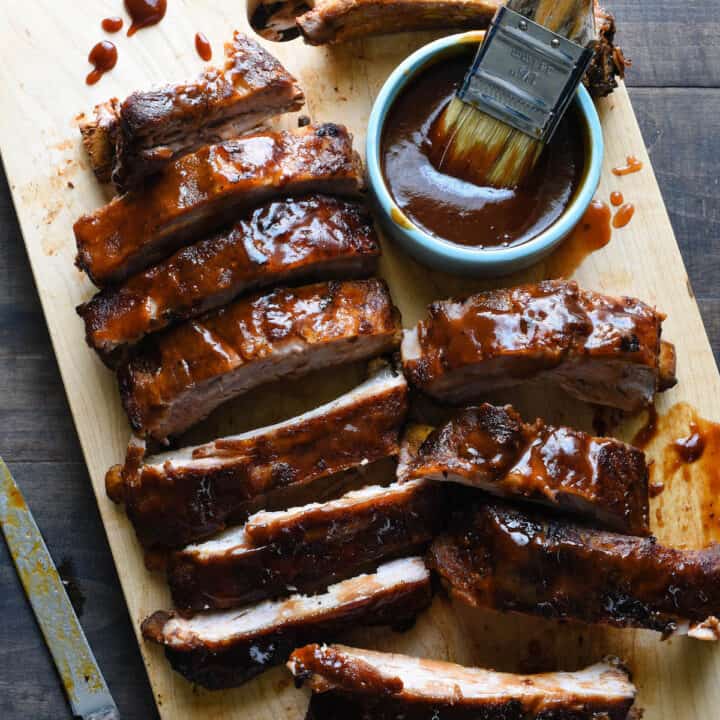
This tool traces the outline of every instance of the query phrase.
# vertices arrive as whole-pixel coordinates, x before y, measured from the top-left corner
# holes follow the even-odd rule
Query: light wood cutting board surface
[[[172,0],[163,24],[129,37],[114,35],[120,53],[117,68],[92,88],[85,85],[87,51],[101,38],[100,19],[120,12],[121,2],[35,0],[24,4],[0,0],[0,148],[52,340],[135,630],[147,614],[170,603],[163,578],[148,572],[126,515],[104,496],[104,472],[122,458],[129,433],[112,375],[85,345],[82,325],[73,308],[94,293],[91,284],[73,265],[75,249],[71,223],[81,214],[97,207],[108,199],[94,179],[80,145],[76,116],[102,100],[161,82],[190,79],[202,69],[192,41],[197,30],[208,34],[217,60],[233,29],[248,29],[245,4],[236,0]],[[439,597],[413,630],[400,636],[383,630],[357,632],[345,641],[510,670],[573,668],[611,652],[625,657],[633,671],[647,720],[714,719],[720,706],[720,648],[681,638],[661,643],[657,634],[557,625],[537,619],[471,612]],[[629,227],[615,232],[609,245],[586,259],[573,275],[586,287],[604,292],[636,295],[666,311],[665,337],[677,344],[679,386],[658,399],[662,433],[649,449],[659,467],[667,441],[686,435],[691,407],[707,418],[720,421],[720,380],[668,217],[625,88],[598,104],[606,139],[605,169],[598,196],[606,200],[612,190],[621,190],[638,208]],[[372,101],[392,68],[413,50],[437,36],[419,33],[365,40],[334,48],[308,48],[299,40],[283,44],[265,43],[298,78],[308,100],[304,111],[315,120],[348,124],[361,151]],[[238,690],[216,693],[195,689],[169,669],[160,650],[139,642],[162,717],[270,720],[303,718],[307,696],[293,688],[288,675],[281,667]],[[340,393],[360,380],[358,368],[311,377],[301,383],[282,383],[252,394],[215,414],[196,436],[255,426],[305,410]],[[566,252],[520,275],[490,283],[457,279],[427,271],[385,242],[382,268],[407,327],[419,319],[429,301],[490,286],[562,274],[569,268]],[[663,542],[691,547],[720,538],[720,522],[708,515],[708,470],[701,462],[665,478],[666,490],[652,502],[653,529]],[[524,412],[589,428],[589,411],[574,401],[538,389],[496,397],[515,403]],[[646,163],[643,172],[618,179],[609,172],[632,153]],[[627,439],[643,419],[639,418],[620,429]],[[291,127],[296,119],[288,116],[281,124]]]

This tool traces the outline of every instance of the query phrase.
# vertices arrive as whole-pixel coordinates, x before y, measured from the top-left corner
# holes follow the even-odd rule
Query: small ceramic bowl
[[[585,168],[580,184],[564,213],[548,228],[530,241],[514,247],[494,249],[481,249],[456,244],[430,234],[415,226],[394,201],[383,177],[381,155],[381,142],[384,123],[389,110],[405,86],[428,67],[447,57],[469,51],[481,41],[482,33],[472,31],[443,38],[424,46],[411,55],[396,68],[385,83],[376,99],[369,120],[366,144],[366,154],[369,184],[375,206],[384,230],[408,253],[425,265],[452,273],[475,276],[496,276],[510,273],[530,266],[551,252],[577,225],[591,201],[599,184],[603,153],[602,130],[597,112],[590,96],[582,85],[578,90],[574,101],[585,128]]]

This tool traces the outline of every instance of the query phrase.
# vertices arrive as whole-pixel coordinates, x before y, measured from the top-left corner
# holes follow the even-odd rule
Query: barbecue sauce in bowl
[[[382,171],[387,187],[395,202],[409,220],[425,232],[455,244],[485,249],[511,247],[527,243],[555,223],[569,205],[580,185],[584,175],[587,133],[579,114],[571,107],[544,151],[534,171],[523,185],[510,190],[479,186],[439,172],[428,158],[428,134],[435,119],[454,95],[472,60],[472,55],[462,53],[430,66],[408,83],[390,108],[383,127],[381,146]]]

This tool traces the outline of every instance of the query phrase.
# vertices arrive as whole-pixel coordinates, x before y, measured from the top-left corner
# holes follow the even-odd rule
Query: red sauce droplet
[[[621,206],[615,215],[612,224],[614,228],[623,228],[629,223],[633,216],[635,211],[635,206],[631,203],[626,203]]]
[[[648,406],[648,415],[645,423],[635,435],[631,444],[643,450],[654,438],[658,429],[658,416],[657,411],[654,405]]]
[[[567,276],[579,266],[587,256],[607,245],[611,238],[611,210],[607,203],[599,200],[593,200],[588,207],[580,221],[568,237],[550,257],[548,263],[548,272],[551,277]]]
[[[612,171],[615,175],[620,176],[626,175],[640,171],[643,167],[643,163],[634,156],[630,155],[626,157],[626,165],[613,168]]]
[[[675,450],[680,458],[684,463],[689,464],[696,462],[702,455],[705,449],[705,438],[699,432],[698,427],[695,423],[691,423],[690,428],[691,433],[689,436],[676,440],[673,444]]]
[[[652,482],[648,484],[648,490],[650,498],[654,498],[660,495],[664,491],[665,487],[664,483],[661,481],[657,482]]]
[[[132,36],[140,29],[154,25],[158,23],[164,18],[167,8],[167,0],[125,0],[125,7],[132,21],[129,29],[127,35]]]
[[[114,17],[109,17],[102,20],[101,25],[102,29],[106,32],[111,33],[115,33],[122,29],[124,22],[122,18],[117,16],[112,16]]]
[[[195,45],[198,55],[206,62],[211,60],[212,56],[212,47],[207,37],[202,32],[198,32],[195,37]]]
[[[116,46],[111,42],[107,40],[103,40],[95,45],[90,52],[88,56],[88,60],[95,68],[86,76],[86,84],[91,85],[97,83],[104,74],[114,68],[117,62],[118,55]]]
[[[618,191],[611,192],[610,199],[612,206],[619,206],[624,202],[624,198],[622,193]]]

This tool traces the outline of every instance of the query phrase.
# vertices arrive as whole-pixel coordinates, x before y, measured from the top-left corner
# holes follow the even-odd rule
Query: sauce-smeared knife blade
[[[4,462],[0,457],[0,524],[18,573],[65,688],[73,713],[85,720],[119,720],[119,713],[86,639],[46,545],[21,493]]]

